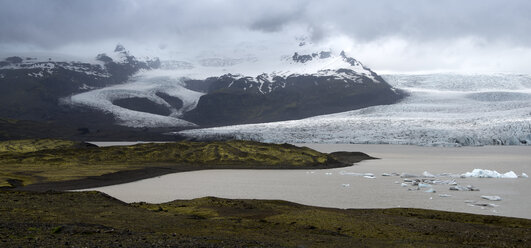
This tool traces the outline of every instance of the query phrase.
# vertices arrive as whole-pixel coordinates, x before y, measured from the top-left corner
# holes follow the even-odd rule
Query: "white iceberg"
[[[500,201],[503,199],[499,196],[492,196],[482,195],[481,198],[492,201]]]
[[[528,175],[526,173],[522,173],[520,177],[524,178],[528,178]]]
[[[363,176],[374,177],[374,174],[372,173],[359,173],[343,171],[340,171],[339,174],[342,175],[360,176]]]
[[[420,188],[431,188],[432,186],[432,185],[425,183],[419,183],[418,186]]]
[[[475,187],[471,185],[467,185],[466,187],[464,186],[458,185],[454,185],[449,188],[449,190],[458,191],[479,191],[479,188]]]
[[[424,176],[422,177],[430,178],[434,178],[436,177],[432,174],[426,171],[424,171],[422,175]]]
[[[467,172],[461,175],[461,177],[467,178],[466,177],[487,178],[509,178],[511,179],[518,178],[517,174],[515,172],[511,171],[502,174],[494,170],[479,169],[475,169],[471,172]]]

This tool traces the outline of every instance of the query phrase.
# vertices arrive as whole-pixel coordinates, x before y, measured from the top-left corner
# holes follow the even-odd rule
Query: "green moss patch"
[[[8,180],[20,180],[22,185],[79,180],[106,175],[113,175],[105,178],[106,184],[113,181],[124,182],[128,179],[132,180],[174,172],[207,169],[241,168],[250,169],[279,169],[283,168],[294,169],[327,168],[345,166],[371,157],[361,153],[352,153],[350,157],[343,155],[341,158],[318,152],[312,149],[285,144],[281,145],[246,141],[193,142],[151,143],[128,146],[98,147],[92,147],[83,143],[59,140],[47,140],[24,140],[0,142],[0,186],[13,186]],[[135,176],[122,172],[139,171]],[[83,181],[78,181],[79,186],[72,188],[82,188]],[[345,158],[351,159],[346,162]]]
[[[92,247],[136,247],[140,246],[159,247],[316,247],[517,247],[530,247],[531,220],[524,219],[413,209],[399,209],[343,210],[305,206],[283,201],[245,200],[234,200],[209,197],[190,200],[180,200],[162,204],[152,204],[142,203],[126,204],[99,192],[38,193],[34,192],[0,191],[0,242],[14,246],[55,247],[59,246]]]

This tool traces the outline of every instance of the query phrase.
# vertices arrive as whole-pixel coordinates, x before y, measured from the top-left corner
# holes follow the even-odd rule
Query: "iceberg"
[[[520,177],[524,178],[528,178],[528,175],[526,173],[522,173]]]
[[[342,175],[360,176],[369,177],[374,177],[374,174],[372,173],[359,173],[343,171],[340,171],[339,174]]]
[[[423,192],[430,193],[436,193],[436,191],[432,188],[430,188],[427,190]]]
[[[418,186],[420,188],[431,188],[432,186],[430,184],[424,183],[419,183]]]
[[[449,188],[449,190],[458,191],[479,191],[479,188],[475,187],[471,185],[463,186],[458,185],[454,185]]]
[[[482,195],[481,198],[492,201],[500,201],[503,199],[499,196],[492,196]]]
[[[465,178],[469,177],[484,178],[507,178],[511,179],[518,178],[517,174],[515,172],[511,171],[502,174],[494,170],[480,169],[475,169],[471,172],[467,172],[461,175],[461,177]]]
[[[422,175],[424,176],[422,177],[430,178],[434,178],[436,177],[432,174],[426,171],[424,171]]]

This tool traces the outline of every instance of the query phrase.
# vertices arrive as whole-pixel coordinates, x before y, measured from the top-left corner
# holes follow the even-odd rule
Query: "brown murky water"
[[[450,148],[383,145],[303,144],[321,152],[344,151],[361,151],[381,159],[362,162],[351,167],[323,170],[212,170],[178,173],[117,185],[93,189],[104,192],[125,202],[135,202],[142,201],[156,203],[171,201],[177,199],[190,199],[207,196],[247,199],[280,199],[308,205],[339,208],[381,208],[406,207],[519,217],[531,219],[531,178],[504,179],[490,178],[454,178],[459,185],[473,185],[481,191],[449,191],[450,185],[433,185],[434,193],[425,192],[428,188],[417,189],[413,186],[402,187],[403,178],[396,176],[382,176],[383,173],[406,173],[420,175],[425,171],[434,174],[448,173],[459,174],[471,171],[476,168],[495,170],[501,173],[512,171],[519,175],[523,172],[531,175],[531,146],[497,146]],[[501,197],[502,201],[491,201],[480,198],[484,195]],[[374,179],[352,174],[374,173]],[[478,206],[473,203],[488,203],[496,206]],[[451,180],[451,177],[437,177],[441,180]],[[440,197],[445,194],[450,196]]]

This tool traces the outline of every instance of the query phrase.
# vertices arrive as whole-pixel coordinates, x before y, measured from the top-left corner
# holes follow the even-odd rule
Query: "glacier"
[[[531,76],[518,74],[466,75],[456,74],[429,74],[427,75],[384,75],[383,78],[394,87],[409,92],[409,97],[396,104],[370,107],[358,110],[319,116],[299,120],[230,126],[202,129],[196,129],[177,132],[177,134],[196,139],[224,139],[229,138],[278,143],[336,143],[369,144],[402,144],[428,146],[469,146],[492,145],[531,145]]]
[[[128,83],[115,85],[93,90],[71,96],[62,100],[62,104],[87,107],[100,110],[114,115],[120,125],[131,127],[195,127],[195,124],[179,118],[183,113],[196,107],[199,99],[204,93],[193,91],[184,87],[184,81],[180,78],[175,78],[167,76],[160,76],[146,75],[141,73]],[[130,98],[133,97],[139,97],[146,98],[155,103],[169,107],[172,113],[168,116],[160,115],[132,110],[115,105],[113,101],[119,99]],[[163,92],[171,96],[176,97],[182,100],[183,106],[179,109],[174,109],[163,99],[157,95],[157,92]]]
[[[345,52],[331,51],[318,53],[327,56],[317,56],[318,52],[305,55],[306,49],[298,49],[294,56],[300,52],[302,56],[310,56],[309,60],[302,63],[295,61],[294,57],[285,55],[279,56],[274,55],[258,59],[254,56],[238,58],[219,57],[213,56],[192,58],[188,61],[174,60],[160,60],[161,65],[159,69],[143,70],[138,71],[128,82],[96,89],[83,85],[79,90],[89,90],[60,100],[62,104],[79,107],[86,107],[112,114],[119,125],[138,128],[153,127],[192,128],[197,124],[182,119],[183,114],[192,110],[196,107],[200,99],[205,93],[188,89],[186,82],[192,80],[204,80],[211,77],[229,76],[235,79],[251,77],[254,84],[250,83],[250,87],[257,86],[260,93],[267,94],[278,88],[284,88],[285,84],[274,85],[272,82],[275,77],[280,77],[284,78],[298,76],[333,77],[337,80],[350,81],[361,84],[362,77],[368,78],[375,83],[381,83],[377,75],[354,58],[348,57]],[[124,108],[113,103],[112,101],[129,98],[144,98],[153,103],[166,107],[171,110],[171,114],[167,116]],[[101,54],[121,63],[126,63],[130,55],[123,46],[118,45],[113,53]],[[183,101],[183,108],[173,110],[169,103],[157,95],[158,92],[167,94]],[[261,87],[267,82],[268,87]],[[352,71],[347,73],[344,69]]]

